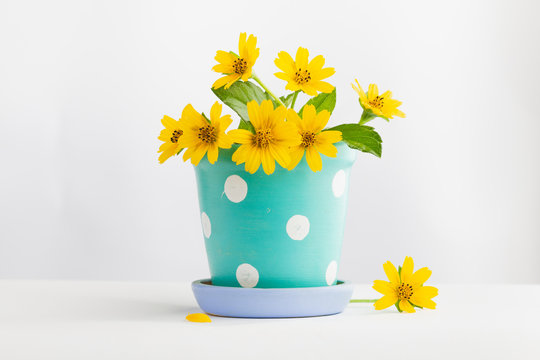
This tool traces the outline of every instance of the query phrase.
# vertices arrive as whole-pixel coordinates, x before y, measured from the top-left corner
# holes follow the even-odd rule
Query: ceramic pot
[[[244,170],[244,164],[237,165],[230,159],[237,146],[227,150],[220,149],[219,160],[213,165],[204,158],[195,169],[197,180],[201,220],[212,281],[213,285],[235,287],[282,288],[324,286],[336,284],[345,222],[350,169],[356,158],[356,152],[343,143],[337,143],[338,153],[336,158],[323,157],[323,169],[318,172],[312,172],[304,158],[295,169],[289,171],[277,165],[274,174],[266,175],[261,168],[252,175]]]

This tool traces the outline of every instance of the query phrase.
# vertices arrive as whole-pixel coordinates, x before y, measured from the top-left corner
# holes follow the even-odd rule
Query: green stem
[[[377,117],[372,111],[368,110],[364,110],[361,116],[361,118],[359,122],[360,125],[362,125],[372,120]]]
[[[252,78],[277,102],[281,105],[284,106],[285,106],[282,101],[271,92],[258,77],[255,73],[252,73]]]
[[[350,300],[350,303],[374,303],[379,300],[377,299],[354,299]]]
[[[293,109],[294,109],[295,102],[296,102],[299,91],[295,91],[294,95],[293,96],[290,108]]]

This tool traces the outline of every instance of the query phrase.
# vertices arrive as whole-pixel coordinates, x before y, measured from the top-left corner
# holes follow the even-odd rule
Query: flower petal
[[[373,285],[373,289],[384,295],[396,295],[395,286],[394,286],[389,282],[381,280],[375,280]]]
[[[394,295],[386,295],[374,303],[375,310],[382,310],[387,308],[393,305],[397,302],[397,297]]]
[[[426,267],[423,267],[415,272],[412,276],[411,283],[411,285],[416,286],[420,286],[428,280],[432,273],[433,272]]]
[[[387,261],[387,262],[383,264],[383,268],[390,282],[396,285],[400,284],[399,274],[397,270],[393,264],[389,261]]]
[[[299,47],[297,51],[296,56],[295,62],[297,70],[301,69],[306,70],[308,66],[308,62],[309,52],[306,48]]]
[[[243,129],[235,129],[228,132],[228,135],[231,139],[234,142],[242,144],[250,144],[252,141],[254,135],[250,131]]]
[[[411,257],[407,256],[406,256],[402,267],[400,275],[401,275],[401,282],[404,283],[411,284],[412,277],[414,265],[413,259]]]
[[[321,170],[322,168],[322,162],[321,157],[318,151],[317,150],[315,145],[311,146],[306,149],[306,159],[309,166],[312,171],[316,172]]]
[[[416,312],[413,306],[406,300],[400,300],[399,305],[400,309],[408,313],[414,313]]]

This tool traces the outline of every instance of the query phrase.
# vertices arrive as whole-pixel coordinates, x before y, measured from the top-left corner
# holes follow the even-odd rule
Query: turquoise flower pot
[[[281,288],[324,286],[336,284],[345,222],[350,169],[356,157],[356,152],[343,143],[337,143],[338,153],[336,158],[323,157],[323,170],[315,173],[309,169],[305,157],[295,169],[289,171],[277,165],[274,174],[266,175],[261,168],[252,175],[244,170],[244,164],[237,165],[230,159],[237,146],[227,150],[220,149],[219,160],[213,165],[204,158],[195,169],[197,180],[202,225],[211,276],[212,284],[220,286],[238,287]]]

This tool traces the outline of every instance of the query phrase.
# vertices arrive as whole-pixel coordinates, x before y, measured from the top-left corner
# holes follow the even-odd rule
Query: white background
[[[216,49],[235,50],[240,31],[256,34],[261,53],[254,70],[276,91],[283,92],[285,83],[271,75],[276,71],[273,61],[280,49],[294,53],[299,45],[308,48],[312,55],[322,54],[337,71],[329,81],[338,88],[338,104],[332,118],[333,124],[358,121],[360,109],[350,83],[356,77],[364,86],[375,81],[381,90],[391,89],[408,118],[373,123],[384,139],[383,159],[361,153],[353,169],[346,233],[339,277],[361,283],[384,277],[381,264],[388,259],[399,264],[407,254],[434,271],[432,282],[540,283],[540,118],[538,111],[540,48],[539,2],[532,1],[350,1],[279,1],[267,2],[245,1],[147,1],[42,2],[1,1],[0,10],[0,278],[43,278],[121,280],[192,280],[208,276],[193,169],[175,158],[160,166],[157,161],[158,135],[164,113],[177,118],[187,102],[206,113],[215,99],[209,88],[219,75],[211,71]]]

